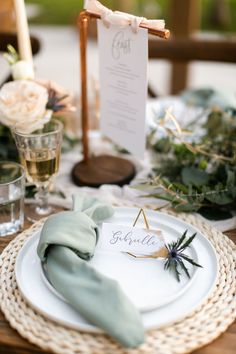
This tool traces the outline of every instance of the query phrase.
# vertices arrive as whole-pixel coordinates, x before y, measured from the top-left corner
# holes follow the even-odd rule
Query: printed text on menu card
[[[101,105],[100,109],[101,117],[101,132],[126,149],[134,155],[142,158],[145,150],[145,121],[147,90],[147,71],[148,49],[148,33],[146,29],[139,28],[138,33],[133,33],[130,27],[122,28],[111,25],[108,29],[104,26],[101,20],[98,20],[99,67],[100,79],[100,93]]]

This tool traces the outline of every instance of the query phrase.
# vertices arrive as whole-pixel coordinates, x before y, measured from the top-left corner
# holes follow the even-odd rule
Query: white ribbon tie
[[[165,30],[165,20],[148,20],[144,17],[140,17],[117,11],[113,11],[109,9],[96,0],[85,0],[84,5],[84,9],[90,12],[101,16],[102,22],[108,29],[111,24],[116,25],[122,27],[131,26],[132,31],[137,34],[140,24],[145,24],[150,28],[156,30]]]

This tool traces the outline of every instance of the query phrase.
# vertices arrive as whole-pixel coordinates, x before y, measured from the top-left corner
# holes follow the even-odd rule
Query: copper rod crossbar
[[[88,123],[88,110],[87,87],[87,37],[88,19],[86,15],[82,12],[79,17],[78,26],[80,37],[80,55],[81,77],[81,104],[82,126],[82,136],[83,152],[84,160],[86,163],[89,159],[89,153],[88,132],[89,128]]]
[[[87,164],[89,160],[89,151],[88,132],[89,128],[88,117],[88,108],[87,85],[87,32],[89,19],[100,19],[102,16],[84,10],[80,13],[79,18],[77,24],[80,37],[80,57],[81,79],[81,106],[82,132],[83,154],[84,157],[83,160]],[[161,38],[168,39],[170,35],[170,31],[166,29],[164,30],[157,30],[149,28],[146,24],[140,24],[140,27],[148,30],[148,33],[157,36]]]
[[[148,27],[148,25],[140,23],[140,28],[142,28],[147,29],[149,34],[152,34],[161,38],[168,39],[170,36],[170,31],[168,29],[160,30],[156,30]],[[87,11],[83,11],[84,15],[85,15],[91,18],[97,19],[101,19],[101,16],[97,14],[91,13]]]

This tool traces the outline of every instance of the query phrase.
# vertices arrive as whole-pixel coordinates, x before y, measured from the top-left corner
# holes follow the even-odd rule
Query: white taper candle
[[[16,21],[17,33],[18,43],[20,58],[22,60],[30,61],[32,64],[32,52],[30,38],[28,25],[26,11],[24,0],[14,0],[15,12]]]

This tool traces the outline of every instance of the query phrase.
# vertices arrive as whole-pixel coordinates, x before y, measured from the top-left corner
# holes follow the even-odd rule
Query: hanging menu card
[[[130,27],[121,28],[117,26],[112,25],[108,28],[105,27],[101,20],[98,20],[99,69],[100,73],[100,94],[101,132],[112,140],[126,149],[134,155],[142,158],[145,150],[145,121],[147,90],[147,71],[148,49],[148,33],[146,29],[139,28],[138,33],[134,33]]]

